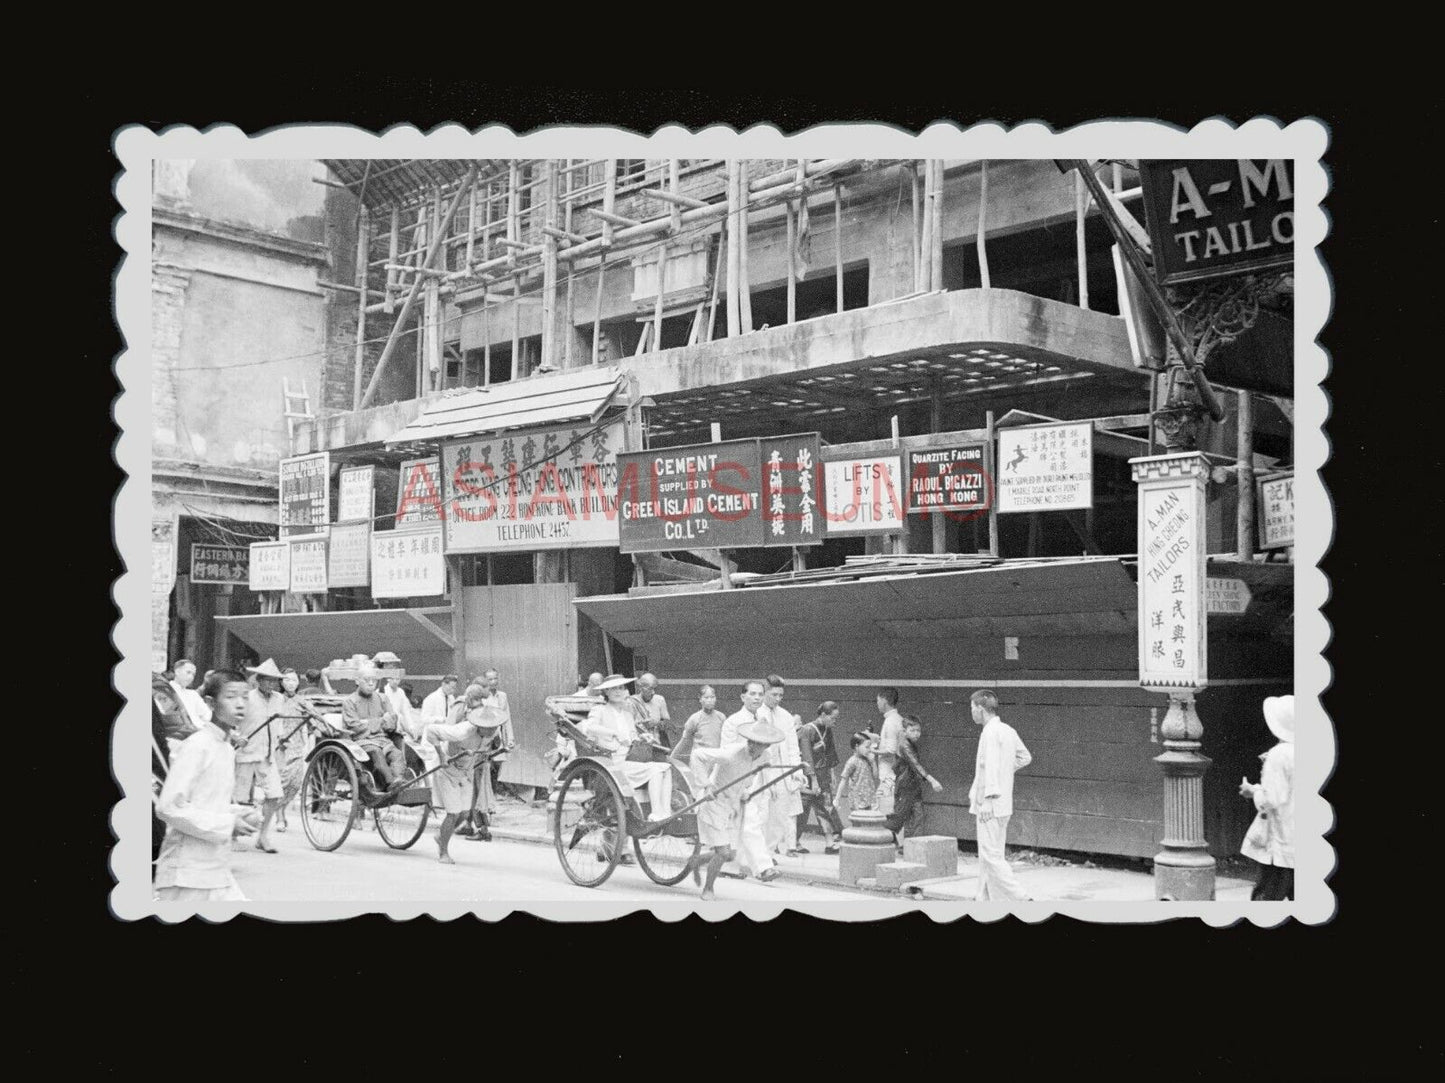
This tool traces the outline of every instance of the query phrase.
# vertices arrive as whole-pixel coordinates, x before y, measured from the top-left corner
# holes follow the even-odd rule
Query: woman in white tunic
[[[579,727],[583,734],[603,748],[608,764],[635,789],[646,786],[651,804],[650,820],[666,819],[671,813],[671,762],[640,762],[627,760],[627,755],[633,743],[639,736],[636,715],[630,704],[626,687],[633,679],[611,674],[599,687],[606,701],[594,708]]]
[[[1294,695],[1266,698],[1263,705],[1265,721],[1278,743],[1262,756],[1263,763],[1260,783],[1241,782],[1240,795],[1253,799],[1257,815],[1244,841],[1241,853],[1264,866],[1251,899],[1270,901],[1292,899],[1294,887],[1294,815],[1293,786],[1294,764]]]

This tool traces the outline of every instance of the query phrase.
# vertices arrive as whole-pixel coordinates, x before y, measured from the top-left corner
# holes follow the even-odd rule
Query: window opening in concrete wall
[[[835,275],[831,269],[817,270],[806,280],[796,285],[796,319],[800,321],[836,313],[837,307]],[[752,290],[750,294],[754,329],[782,326],[787,323],[787,299],[786,282],[773,287]],[[866,262],[849,268],[846,264],[843,277],[845,310],[868,307],[869,267]]]
[[[987,249],[991,287],[1011,289],[1071,304],[1079,304],[1075,221],[1071,219],[1057,224],[988,238]],[[1114,315],[1119,314],[1115,272],[1111,252],[1112,238],[1106,225],[1096,216],[1086,220],[1085,240],[1089,309]],[[944,245],[944,287],[949,290],[979,288],[981,284],[975,240],[971,239]]]
[[[533,552],[523,553],[499,553],[490,555],[492,570],[491,585],[497,586],[530,584],[535,582]],[[486,570],[485,563],[489,557],[483,556],[478,558],[481,565],[479,583],[486,583]]]

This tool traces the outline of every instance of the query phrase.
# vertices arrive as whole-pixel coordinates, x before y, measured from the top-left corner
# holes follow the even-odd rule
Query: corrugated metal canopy
[[[290,665],[300,669],[325,666],[335,658],[348,658],[357,653],[372,655],[383,649],[399,654],[408,673],[446,672],[450,668],[455,644],[451,635],[452,607],[446,606],[422,608],[232,616],[216,616],[217,624],[255,650],[263,658],[274,657],[279,665]]]
[[[353,192],[369,210],[414,204],[421,198],[430,198],[433,188],[452,189],[463,180],[474,160],[462,159],[323,159],[324,163],[342,184]],[[484,160],[478,177],[485,178],[507,168],[507,162],[499,160]]]
[[[437,442],[449,438],[587,419],[596,420],[617,395],[621,386],[620,370],[615,367],[598,367],[498,384],[485,388],[473,388],[446,395],[426,408],[414,421],[385,440],[388,446]]]

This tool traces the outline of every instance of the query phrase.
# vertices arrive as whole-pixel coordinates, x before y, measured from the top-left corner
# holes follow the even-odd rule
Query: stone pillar
[[[1213,900],[1215,896],[1215,862],[1208,852],[1204,831],[1203,776],[1212,761],[1199,754],[1203,728],[1194,708],[1194,697],[1208,683],[1205,566],[1207,545],[1206,484],[1209,464],[1201,453],[1190,451],[1130,460],[1138,488],[1138,638],[1140,686],[1169,695],[1170,704],[1159,730],[1165,751],[1156,758],[1164,774],[1164,834],[1161,851],[1155,858],[1155,896],[1162,900]]]
[[[1165,751],[1154,759],[1164,772],[1164,834],[1161,852],[1154,858],[1156,898],[1163,900],[1215,900],[1216,861],[1208,852],[1204,829],[1203,776],[1213,761],[1199,753],[1203,726],[1194,710],[1192,693],[1171,694],[1170,706],[1160,726],[1160,735]]]

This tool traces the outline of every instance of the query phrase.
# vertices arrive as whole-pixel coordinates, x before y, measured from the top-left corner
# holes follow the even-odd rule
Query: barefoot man
[[[738,836],[744,812],[742,802],[746,784],[721,790],[765,762],[770,747],[783,741],[785,735],[772,723],[754,720],[738,725],[736,735],[741,741],[715,749],[694,746],[690,763],[691,773],[700,788],[700,796],[709,795],[713,798],[697,808],[698,832],[702,847],[711,849],[711,854],[698,854],[688,863],[694,882],[703,884],[701,899],[710,902],[714,897],[713,887],[722,865],[732,857],[734,839]],[[705,884],[700,870],[706,864]]]
[[[432,723],[425,727],[424,740],[436,747],[444,765],[432,776],[433,798],[445,814],[439,826],[437,838],[438,860],[445,864],[456,864],[448,851],[449,843],[460,819],[475,807],[475,777],[479,766],[484,772],[488,765],[479,762],[475,753],[494,744],[497,738],[494,730],[488,728],[485,732],[471,720],[475,716],[464,710],[457,712],[458,720],[451,723]],[[482,690],[474,686],[468,690],[470,700],[481,701]],[[450,763],[450,758],[463,752],[472,753]]]

